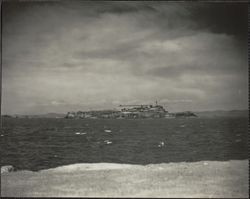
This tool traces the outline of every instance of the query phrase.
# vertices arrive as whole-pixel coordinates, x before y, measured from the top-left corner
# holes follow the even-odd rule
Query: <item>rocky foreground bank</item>
[[[248,198],[248,160],[232,160],[227,162],[211,161],[205,161],[190,163],[184,163],[154,164],[143,166],[137,165],[101,163],[93,164],[75,164],[37,172],[25,171],[20,171],[1,174],[1,196],[24,197],[58,197],[63,196],[84,197],[193,197],[201,197],[205,198],[209,197],[226,198],[232,197],[237,198]]]

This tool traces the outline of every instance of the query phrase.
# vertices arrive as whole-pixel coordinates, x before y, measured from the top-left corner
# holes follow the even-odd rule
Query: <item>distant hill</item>
[[[58,113],[46,113],[48,114],[33,115],[14,115],[10,117],[26,118],[63,118],[67,115],[66,114]]]
[[[36,118],[63,118],[67,115],[66,114],[56,113],[46,113],[48,114],[34,115],[29,116],[29,117]]]
[[[48,118],[63,118],[67,115],[66,114],[58,113],[47,113],[49,114],[44,114],[41,116]]]
[[[227,111],[221,110],[218,110],[214,111],[209,111],[195,112],[195,114],[199,117],[248,117],[249,113],[249,111],[247,110],[235,110]]]

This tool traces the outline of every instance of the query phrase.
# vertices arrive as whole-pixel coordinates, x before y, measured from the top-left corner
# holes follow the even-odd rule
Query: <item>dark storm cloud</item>
[[[216,3],[198,3],[192,8],[191,17],[192,20],[195,20],[199,28],[208,29],[215,33],[223,33],[236,36],[238,39],[242,39],[246,41],[247,36],[248,12],[248,7],[246,3],[227,2],[227,3],[220,2]]]
[[[107,13],[122,14],[126,13],[137,12],[141,10],[137,8],[138,7],[132,5],[128,5],[123,3],[118,4],[118,2],[112,2],[113,6],[104,6],[100,8],[97,9],[97,12],[100,13]]]
[[[94,108],[112,108],[119,104],[140,103],[153,103],[156,99],[173,111],[183,110],[187,108],[191,110],[214,109],[234,109],[247,107],[247,69],[246,24],[247,17],[246,4],[181,2],[140,1],[104,1],[58,1],[54,2],[34,2],[4,3],[3,12],[3,111],[9,113],[65,112],[73,109],[76,110]]]

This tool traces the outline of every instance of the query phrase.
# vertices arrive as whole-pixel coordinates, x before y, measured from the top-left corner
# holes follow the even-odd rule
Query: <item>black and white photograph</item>
[[[1,5],[1,128],[0,139],[1,161],[1,197],[47,197],[170,198],[249,198],[248,127],[249,123],[248,36],[248,1],[98,1],[76,0],[2,0]]]

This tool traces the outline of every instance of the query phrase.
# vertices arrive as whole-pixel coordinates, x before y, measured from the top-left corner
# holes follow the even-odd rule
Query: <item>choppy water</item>
[[[64,119],[38,119],[5,118],[3,121],[3,128],[1,134],[1,165],[13,165],[16,169],[41,170],[74,163],[95,163],[99,162],[141,164],[176,162],[190,161],[213,160],[247,159],[248,155],[247,150],[248,118],[241,117],[237,118],[217,117],[219,118],[199,118],[177,119],[145,119],[129,120],[95,119],[74,120]]]

